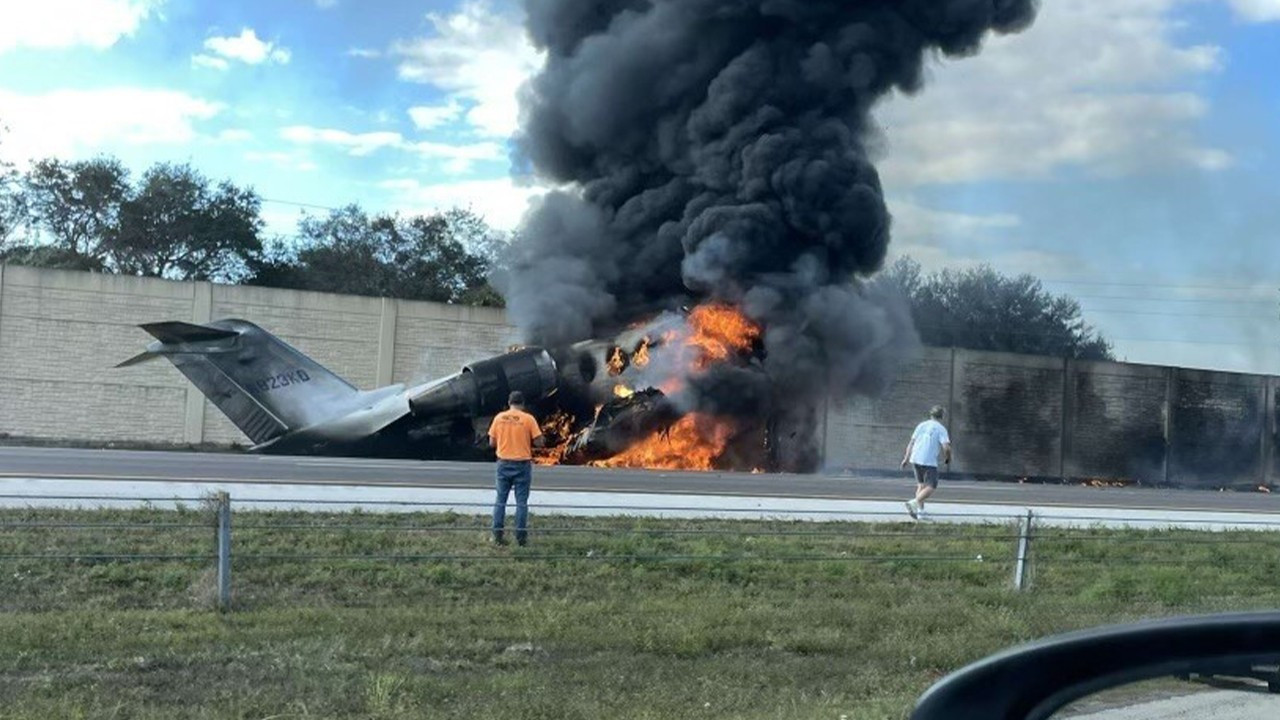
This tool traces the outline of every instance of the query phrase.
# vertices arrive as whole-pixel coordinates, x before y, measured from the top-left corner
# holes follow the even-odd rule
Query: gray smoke
[[[1035,15],[1035,0],[526,0],[530,36],[548,54],[545,66],[524,90],[515,157],[517,172],[572,185],[575,191],[551,193],[532,210],[521,230],[509,274],[500,281],[513,319],[531,342],[555,345],[601,335],[658,311],[709,298],[738,303],[764,327],[765,365],[749,379],[740,367],[703,380],[702,404],[741,410],[742,398],[785,398],[802,403],[822,393],[874,392],[884,386],[902,357],[918,343],[905,308],[884,289],[862,281],[882,267],[891,234],[879,177],[866,149],[870,109],[888,91],[916,92],[928,53],[974,54],[989,31],[1012,32],[1029,26]],[[754,388],[734,394],[744,381]]]

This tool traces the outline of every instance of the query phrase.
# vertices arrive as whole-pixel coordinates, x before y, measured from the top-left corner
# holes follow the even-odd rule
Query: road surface
[[[0,447],[0,478],[51,479],[147,482],[206,482],[487,489],[492,486],[491,465],[479,463],[427,462],[306,457],[282,457],[236,454],[86,450]],[[912,483],[904,475],[777,475],[722,473],[692,473],[565,467],[537,468],[537,488],[541,491],[624,493],[859,500],[899,500],[910,494]],[[1129,509],[1280,513],[1280,498],[1262,493],[1235,493],[1143,488],[1107,488],[946,480],[944,474],[938,498],[950,502],[1024,507],[1030,505]]]
[[[0,448],[0,506],[46,505],[111,506],[198,501],[216,492],[228,492],[239,507],[337,511],[363,508],[384,511],[436,509],[479,514],[493,500],[491,464],[96,450]],[[792,519],[901,522],[906,518],[902,502],[915,488],[910,478],[870,474],[815,476],[658,472],[568,467],[537,469],[534,504],[540,512],[573,516],[622,514],[674,518]],[[1263,494],[948,481],[944,478],[938,502],[929,502],[929,521],[954,523],[1011,522],[1033,511],[1037,525],[1063,527],[1103,526],[1180,527],[1209,530],[1233,529],[1280,530],[1280,499]]]

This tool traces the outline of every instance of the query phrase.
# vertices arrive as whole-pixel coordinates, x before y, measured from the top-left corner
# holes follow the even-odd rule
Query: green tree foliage
[[[134,181],[125,165],[113,157],[76,161],[40,160],[23,173],[8,164],[0,164],[0,261],[51,268],[117,273],[183,280],[203,280],[475,305],[501,306],[502,298],[487,282],[491,270],[501,256],[506,241],[473,212],[461,209],[426,215],[369,214],[354,204],[321,217],[303,215],[296,239],[264,242],[260,196],[227,180],[215,183],[187,164],[155,164]]]
[[[25,215],[25,200],[21,186],[21,177],[14,164],[3,159],[2,148],[3,136],[7,129],[0,125],[0,255],[4,252],[10,240],[21,226]]]
[[[897,285],[909,301],[913,317],[922,339],[926,345],[1087,359],[1114,359],[1110,343],[1082,320],[1080,302],[1068,296],[1055,295],[1045,290],[1038,279],[1030,275],[1007,276],[986,265],[961,271],[945,270],[925,275],[917,262],[909,258],[900,258],[883,273],[884,279]]]
[[[500,305],[501,299],[488,284],[487,276],[496,252],[493,244],[501,241],[479,216],[467,210],[457,209],[438,214],[404,217],[397,215],[370,215],[356,205],[332,211],[327,217],[305,216],[299,224],[299,236],[293,244],[275,243],[254,266],[253,284],[329,292],[478,305]]]
[[[252,190],[242,189],[227,181],[212,185],[208,179],[187,165],[158,164],[147,171],[135,191],[121,205],[117,224],[108,235],[107,253],[114,268],[128,274],[198,280],[235,280],[243,278],[248,272],[248,260],[262,251],[260,199]]]
[[[252,190],[240,188],[226,181],[216,185],[188,165],[158,164],[147,170],[135,186],[128,171],[118,159],[104,157],[74,162],[47,159],[36,162],[22,177],[20,202],[28,235],[4,249],[2,259],[20,264],[192,280],[238,281],[247,274],[249,259],[261,251],[260,199]]]
[[[34,233],[33,242],[13,249],[17,257],[60,268],[101,271],[108,268],[105,243],[118,225],[120,208],[130,193],[128,170],[117,160],[112,158],[97,158],[73,163],[48,158],[34,163],[23,179],[27,220]]]

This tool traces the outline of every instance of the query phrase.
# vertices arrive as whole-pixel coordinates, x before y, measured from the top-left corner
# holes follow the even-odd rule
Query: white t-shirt
[[[943,445],[950,445],[948,430],[937,420],[930,419],[918,424],[912,436],[912,449],[910,460],[912,464],[930,467],[937,467],[941,458]]]

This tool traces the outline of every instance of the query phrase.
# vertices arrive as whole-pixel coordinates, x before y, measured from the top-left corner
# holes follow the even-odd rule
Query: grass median
[[[1017,530],[1013,523],[975,526],[539,517],[529,548],[487,545],[483,518],[451,514],[373,514],[240,513],[234,518],[233,613],[214,611],[214,522],[208,507],[179,510],[0,511],[0,577],[0,718],[97,717],[164,718],[903,718],[921,690],[946,673],[1005,646],[1060,631],[1132,619],[1183,613],[1280,607],[1280,535],[1266,532],[1200,533],[1188,531],[1042,530],[1032,543],[1032,588],[1020,594],[1011,589]]]

